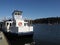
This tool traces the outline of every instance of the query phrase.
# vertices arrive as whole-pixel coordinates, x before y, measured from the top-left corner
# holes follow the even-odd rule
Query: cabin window
[[[1,27],[2,29],[2,25],[1,23]]]
[[[24,26],[26,26],[26,23],[24,23]]]
[[[17,14],[20,15],[20,13]]]
[[[27,23],[24,23],[24,26],[27,26]]]
[[[7,23],[7,27],[8,25],[10,23]]]
[[[17,13],[14,14],[17,15]]]
[[[10,25],[11,26],[12,26],[11,22]]]

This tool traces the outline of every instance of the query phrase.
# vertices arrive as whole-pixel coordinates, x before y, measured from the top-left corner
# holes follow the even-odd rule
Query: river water
[[[36,43],[36,45],[60,45],[60,24],[35,24],[34,27],[34,40]]]
[[[35,42],[35,45],[60,45],[60,24],[52,24],[54,25],[50,24],[49,25],[47,24],[37,24],[33,25],[34,27],[34,33],[32,38],[31,36],[25,37],[23,35],[23,37],[16,35],[17,36],[11,35],[13,36],[8,36],[9,34],[7,36],[8,40],[11,45],[25,45],[23,44],[28,43]],[[13,38],[12,39],[12,37],[13,37]]]

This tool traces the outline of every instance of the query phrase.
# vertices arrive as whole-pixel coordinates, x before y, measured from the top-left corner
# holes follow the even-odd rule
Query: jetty
[[[0,45],[9,45],[9,43],[6,37],[2,31],[0,31]]]

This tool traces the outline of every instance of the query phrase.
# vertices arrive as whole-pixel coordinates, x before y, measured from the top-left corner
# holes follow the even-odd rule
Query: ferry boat
[[[16,10],[14,10],[12,14],[12,19],[5,20],[1,22],[0,23],[0,27],[4,32],[8,33],[12,33],[22,35],[29,35],[33,34],[33,27],[31,23],[30,25],[30,21],[25,19],[23,19],[22,15],[22,11]]]

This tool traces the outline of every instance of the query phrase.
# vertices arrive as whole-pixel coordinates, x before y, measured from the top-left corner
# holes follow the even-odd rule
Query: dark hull
[[[28,35],[23,35],[14,33],[10,33],[9,31],[9,33],[5,32],[4,33],[8,40],[11,45],[24,45],[25,43],[29,43],[33,42],[33,33]]]

